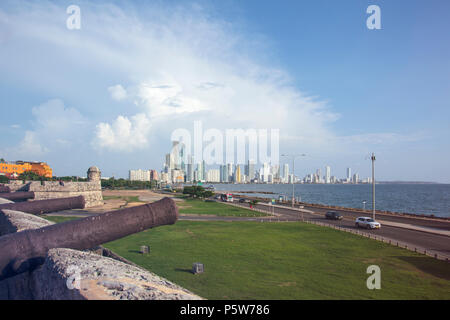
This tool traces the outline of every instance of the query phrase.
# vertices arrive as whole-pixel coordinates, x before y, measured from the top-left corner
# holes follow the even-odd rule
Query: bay
[[[408,213],[431,215],[442,217],[450,217],[450,184],[390,184],[376,184],[376,202],[375,206],[377,210]],[[363,208],[363,201],[366,200],[365,209],[372,210],[372,186],[369,184],[295,184],[295,197],[304,202],[311,203],[340,206],[352,208]],[[217,191],[230,191],[235,193],[238,191],[252,191],[256,193],[247,194],[261,197],[278,199],[279,195],[285,195],[290,200],[292,193],[292,185],[286,184],[213,184]],[[257,193],[260,192],[273,192],[273,194]]]

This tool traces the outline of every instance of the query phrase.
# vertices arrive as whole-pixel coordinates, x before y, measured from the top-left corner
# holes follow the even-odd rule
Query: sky
[[[86,175],[87,168],[93,165],[100,167],[103,176],[127,177],[129,169],[162,169],[165,155],[171,149],[171,134],[180,127],[193,133],[194,121],[201,121],[204,129],[280,129],[279,153],[307,154],[296,162],[296,174],[302,177],[328,165],[333,176],[344,177],[347,166],[364,178],[371,175],[370,153],[376,153],[376,180],[429,181],[450,183],[450,122],[450,1],[366,1],[362,0],[330,1],[319,0],[287,1],[226,0],[194,1],[7,1],[0,1],[0,156],[10,161],[21,160],[46,161],[53,169],[55,175]],[[369,30],[366,25],[368,5],[378,5],[381,12],[381,29]],[[66,23],[70,15],[65,11],[71,4],[80,7],[81,29],[69,30]]]

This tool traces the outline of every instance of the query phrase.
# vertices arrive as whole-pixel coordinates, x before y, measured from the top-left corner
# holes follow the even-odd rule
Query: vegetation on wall
[[[132,181],[125,179],[121,178],[119,179],[112,178],[105,180],[101,180],[101,182],[102,188],[107,189],[130,189],[134,190],[143,189],[153,189],[157,187],[157,182],[156,180],[148,181]]]

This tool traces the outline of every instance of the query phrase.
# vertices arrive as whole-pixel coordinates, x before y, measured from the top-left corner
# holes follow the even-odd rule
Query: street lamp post
[[[373,152],[371,157],[372,163],[372,210],[373,220],[375,220],[375,211],[376,213],[375,206],[375,181],[374,164],[376,159],[374,154]]]
[[[303,156],[307,156],[304,154],[282,154],[282,156],[287,157],[291,157],[292,159],[292,165],[293,169],[292,174],[292,206],[294,209],[295,198],[294,193],[295,189],[295,158],[298,157]]]

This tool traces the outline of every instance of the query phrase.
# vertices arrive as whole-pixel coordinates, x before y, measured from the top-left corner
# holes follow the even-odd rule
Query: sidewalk
[[[412,225],[410,224],[393,222],[389,221],[380,220],[376,220],[382,224],[380,225],[385,225],[395,227],[419,231],[430,233],[447,236],[450,236],[450,231],[443,230],[439,230],[437,229],[425,227]]]

